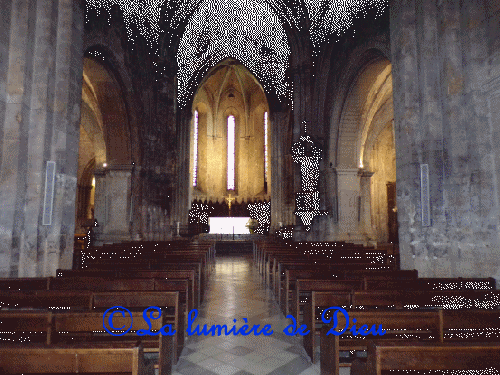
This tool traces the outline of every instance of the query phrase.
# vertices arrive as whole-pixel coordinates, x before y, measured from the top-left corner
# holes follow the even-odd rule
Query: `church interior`
[[[319,375],[400,374],[500,373],[500,138],[500,3],[492,0],[356,0],[223,0],[3,0],[0,21],[0,345],[0,374],[65,373],[155,375]]]

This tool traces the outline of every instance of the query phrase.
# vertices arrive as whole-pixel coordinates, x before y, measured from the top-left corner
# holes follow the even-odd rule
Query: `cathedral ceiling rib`
[[[191,94],[192,89],[195,85],[194,78],[207,72],[210,67],[229,57],[234,57],[240,61],[267,86],[268,91],[275,91],[283,97],[287,93],[285,72],[288,65],[288,57],[290,53],[286,34],[278,18],[265,2],[247,1],[227,1],[223,3],[204,1],[190,20],[183,33],[177,54],[179,82],[179,98],[181,107]]]

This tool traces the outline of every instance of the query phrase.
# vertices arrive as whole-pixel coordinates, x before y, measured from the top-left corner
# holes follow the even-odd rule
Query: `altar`
[[[209,217],[208,222],[210,229],[210,234],[250,234],[250,232],[246,225],[250,219],[250,217]]]

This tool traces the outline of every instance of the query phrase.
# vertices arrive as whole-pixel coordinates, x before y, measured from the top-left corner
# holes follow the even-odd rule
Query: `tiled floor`
[[[213,324],[226,324],[229,330],[235,325],[237,330],[245,324],[243,318],[247,318],[250,328],[259,323],[261,329],[267,324],[271,325],[274,334],[268,336],[251,334],[247,336],[237,335],[206,336],[193,334],[189,337],[180,359],[174,370],[174,375],[218,374],[223,375],[262,375],[266,374],[279,375],[310,375],[319,374],[319,364],[312,364],[307,357],[299,337],[285,335],[282,330],[290,324],[280,311],[270,291],[264,288],[257,270],[253,264],[252,255],[217,257],[216,269],[211,278],[204,300],[197,317],[191,327],[193,331],[198,324],[201,330],[205,324],[210,328]]]

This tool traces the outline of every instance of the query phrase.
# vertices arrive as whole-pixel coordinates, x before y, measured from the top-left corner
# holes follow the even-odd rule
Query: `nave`
[[[319,366],[311,364],[302,345],[302,340],[294,336],[288,336],[282,332],[290,323],[280,310],[270,290],[266,288],[250,255],[233,255],[217,256],[215,270],[210,279],[200,311],[192,326],[193,331],[198,323],[201,329],[205,323],[209,328],[215,324],[226,324],[230,330],[235,324],[237,330],[245,324],[242,318],[247,318],[248,326],[260,325],[259,331],[267,324],[271,325],[274,334],[268,336],[251,334],[247,336],[237,335],[214,337],[194,334],[190,337],[178,363],[174,368],[174,375],[216,374],[221,375],[263,375],[267,374],[278,375],[310,375],[319,374]],[[233,318],[238,321],[233,324]]]
[[[267,241],[221,243],[210,241],[130,242],[83,249],[75,259],[73,270],[58,269],[55,278],[0,278],[0,373],[18,374],[65,373],[153,375],[190,374],[315,374],[330,375],[378,373],[382,370],[464,370],[484,370],[480,374],[490,374],[500,364],[500,293],[493,278],[419,278],[417,270],[399,270],[396,249],[373,248],[344,243]],[[327,334],[331,316],[334,306],[343,306],[350,317],[338,315],[338,328],[342,337]],[[308,328],[304,336],[288,336],[282,332],[292,323],[283,317],[290,315]],[[226,325],[230,334],[222,336],[211,335],[212,328]],[[248,336],[233,335],[234,330],[240,331],[245,322],[251,328]],[[254,335],[255,330],[270,332],[266,325],[272,328],[272,335]],[[369,324],[380,328],[367,331]],[[344,357],[349,351],[357,356]],[[248,251],[253,246],[253,258]]]

